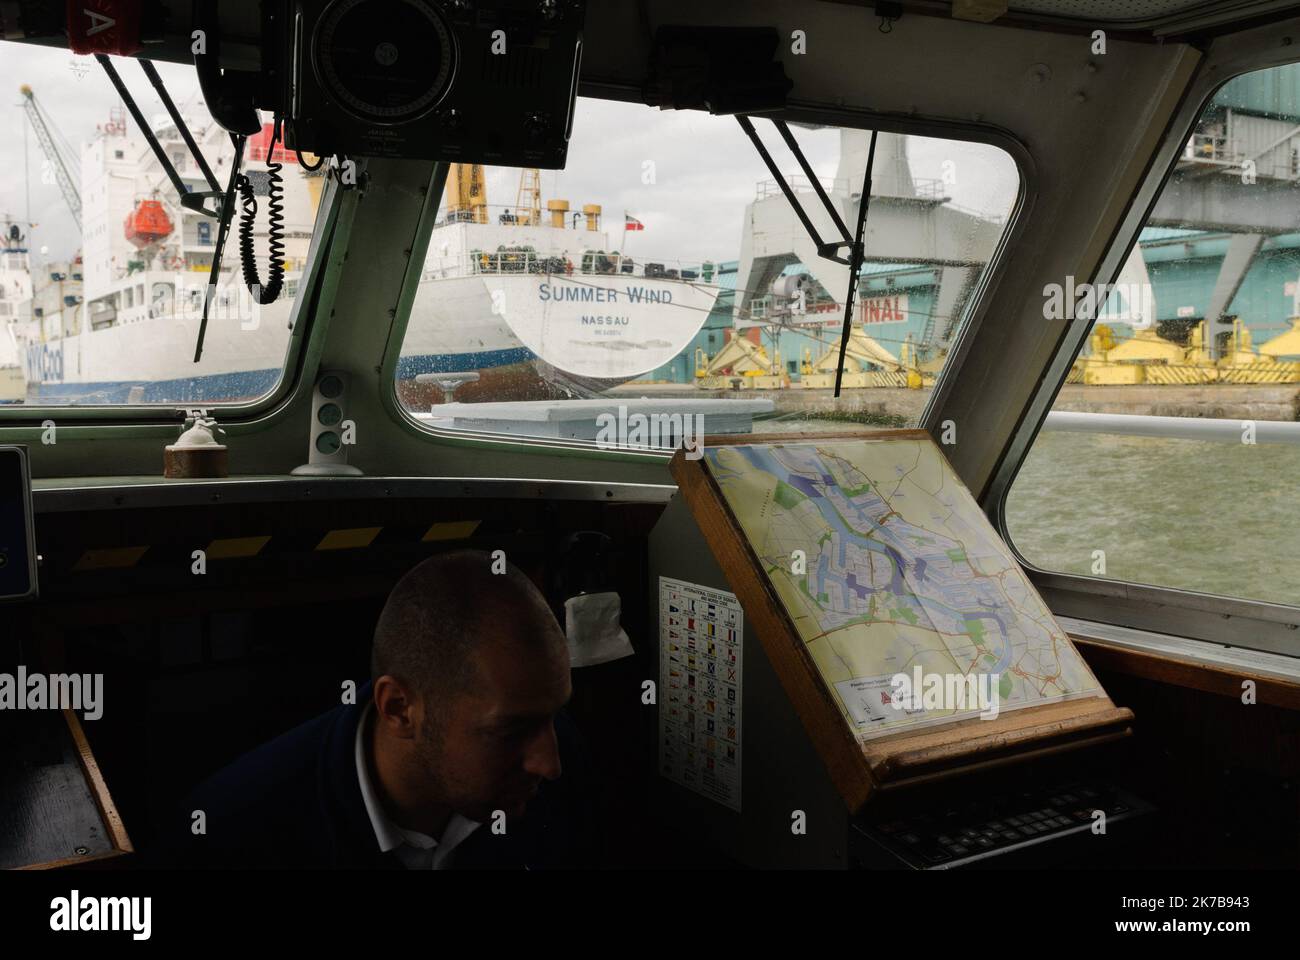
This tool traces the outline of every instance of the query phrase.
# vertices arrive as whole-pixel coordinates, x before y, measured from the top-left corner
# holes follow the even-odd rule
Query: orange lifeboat
[[[159,241],[171,234],[173,225],[160,200],[152,199],[139,201],[134,209],[127,217],[125,223],[125,238],[139,250]]]

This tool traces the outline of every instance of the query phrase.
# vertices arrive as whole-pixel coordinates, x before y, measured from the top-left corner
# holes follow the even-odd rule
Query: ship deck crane
[[[483,164],[473,164],[453,163],[451,167],[446,193],[448,197],[448,219],[478,223],[487,223],[487,198]]]
[[[53,135],[59,131],[46,118],[44,111],[38,103],[30,85],[22,84],[19,91],[24,97],[23,108],[50,166],[77,228],[81,228],[82,203],[79,191],[68,169],[68,161]]]
[[[522,168],[514,215],[516,223],[529,226],[541,225],[541,199],[540,170],[536,168]]]

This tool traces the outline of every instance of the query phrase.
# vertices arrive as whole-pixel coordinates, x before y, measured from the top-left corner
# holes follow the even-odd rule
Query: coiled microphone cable
[[[239,230],[239,242],[244,280],[250,292],[258,304],[264,305],[276,302],[282,289],[285,270],[283,228],[284,222],[282,164],[274,160],[274,151],[280,139],[282,119],[276,117],[266,159],[268,175],[268,222],[269,271],[267,285],[262,287],[255,259],[253,228],[258,206],[252,183],[244,173],[239,174],[236,185],[241,197],[241,212]]]

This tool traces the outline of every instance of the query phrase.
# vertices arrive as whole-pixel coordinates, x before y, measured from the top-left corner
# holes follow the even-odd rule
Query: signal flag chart
[[[692,461],[679,452],[671,467],[695,521],[738,598],[792,703],[850,808],[856,810],[882,782],[942,775],[1028,751],[1049,752],[1126,736],[1132,711],[1116,708],[929,433],[918,429],[860,434],[706,438],[704,458]],[[913,683],[900,698],[899,675]]]
[[[659,577],[660,670],[659,770],[668,780],[741,812],[741,717],[743,612],[734,594],[670,578]]]

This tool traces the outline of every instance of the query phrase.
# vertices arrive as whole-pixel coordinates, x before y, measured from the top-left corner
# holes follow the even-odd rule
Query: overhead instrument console
[[[556,169],[565,166],[580,67],[585,0],[301,0],[292,4],[287,39],[284,101],[287,145],[316,153],[433,159]]]
[[[23,0],[0,4],[0,37],[50,45],[65,43],[76,53],[168,59],[193,58],[209,112],[230,133],[248,136],[263,129],[259,109],[282,121],[286,146],[315,154],[438,160],[558,169],[565,165],[579,78],[587,0],[262,0],[261,4],[210,0],[96,0],[66,5],[56,0]]]

